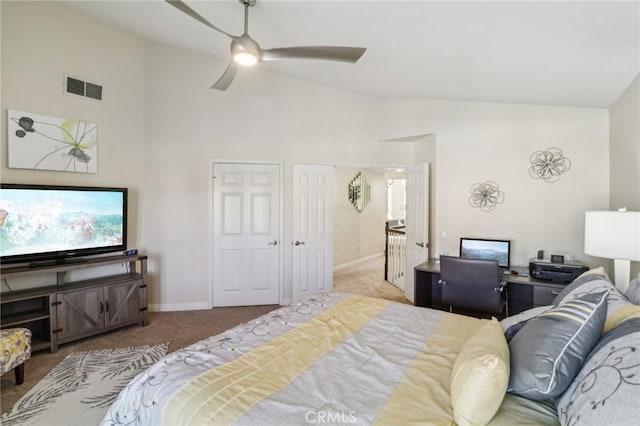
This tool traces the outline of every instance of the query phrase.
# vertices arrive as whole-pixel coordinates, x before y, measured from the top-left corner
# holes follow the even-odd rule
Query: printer
[[[529,265],[529,275],[534,278],[542,280],[546,280],[558,283],[569,283],[586,271],[590,268],[581,262],[577,261],[568,261],[560,263],[548,260],[535,258],[530,260]]]

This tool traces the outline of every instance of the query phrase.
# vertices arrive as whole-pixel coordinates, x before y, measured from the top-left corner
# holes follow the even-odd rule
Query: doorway
[[[338,290],[361,293],[397,300],[404,299],[402,280],[405,273],[404,262],[400,263],[404,258],[405,244],[394,244],[395,263],[388,265],[386,261],[387,243],[387,224],[393,219],[398,223],[403,221],[406,208],[405,201],[405,168],[337,166],[335,171],[334,214],[335,221],[334,244],[335,264],[334,275]],[[364,199],[364,203],[351,199],[354,191],[359,191],[353,184],[364,185],[362,191],[371,195]],[[389,266],[395,266],[393,274],[398,279],[390,280],[386,273]],[[401,248],[402,256],[398,253]]]

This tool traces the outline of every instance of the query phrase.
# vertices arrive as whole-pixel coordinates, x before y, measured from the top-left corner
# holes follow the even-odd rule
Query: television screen
[[[474,238],[461,238],[460,243],[460,257],[467,258],[497,260],[500,267],[505,268],[509,268],[510,264],[510,240],[504,240],[476,239]]]
[[[28,262],[42,260],[52,260],[63,263],[66,258],[126,250],[127,220],[127,188],[80,187],[35,185],[2,184],[0,188],[0,260],[5,263]]]

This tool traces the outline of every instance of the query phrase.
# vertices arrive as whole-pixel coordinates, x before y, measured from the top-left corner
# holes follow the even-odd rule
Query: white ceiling
[[[406,97],[594,107],[607,108],[616,100],[640,71],[640,1],[585,1],[495,2],[413,1],[290,1],[258,0],[257,5],[250,9],[249,33],[265,48],[310,45],[341,45],[366,47],[367,51],[357,64],[302,60],[261,63],[258,67],[373,96]],[[148,39],[193,49],[228,60],[230,39],[193,20],[161,0],[131,1],[112,1],[65,1],[61,3]],[[212,1],[185,0],[186,4],[215,25],[228,32],[239,35],[243,27],[243,6],[236,0]],[[227,65],[222,64],[211,72],[211,85]]]

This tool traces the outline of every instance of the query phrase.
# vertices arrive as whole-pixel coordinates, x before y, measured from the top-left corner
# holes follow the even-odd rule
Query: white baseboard
[[[201,303],[171,303],[169,304],[150,304],[148,308],[150,312],[162,312],[183,311],[206,310],[213,308],[207,304]],[[291,299],[285,299],[279,306],[286,306],[292,303]]]
[[[384,257],[384,252],[380,252],[382,253],[377,253],[363,258],[354,260],[340,265],[334,266],[334,272],[352,266],[374,259],[378,257]]]
[[[162,312],[177,311],[181,311],[202,310],[211,309],[210,305],[206,303],[170,303],[168,304],[150,304],[148,308],[151,312]]]

